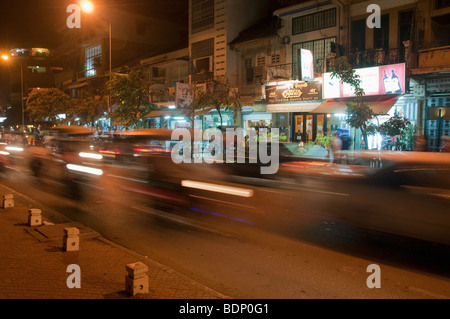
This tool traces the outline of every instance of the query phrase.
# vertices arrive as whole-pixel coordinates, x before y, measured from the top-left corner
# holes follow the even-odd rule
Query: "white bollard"
[[[6,194],[4,195],[3,196],[3,208],[13,208],[14,206],[14,199],[12,194]]]
[[[126,267],[128,274],[125,278],[126,291],[129,295],[134,296],[138,294],[145,294],[149,292],[149,282],[147,273],[149,268],[141,262],[135,262],[137,263],[128,264]]]
[[[29,209],[28,224],[30,226],[40,226],[42,225],[42,221],[41,210],[39,209]]]
[[[69,228],[65,228],[64,231],[65,234],[63,238],[63,250],[66,251],[75,251],[79,250],[79,231],[77,228],[71,227]]]

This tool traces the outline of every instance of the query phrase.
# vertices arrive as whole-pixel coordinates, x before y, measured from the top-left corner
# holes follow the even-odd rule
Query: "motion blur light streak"
[[[97,169],[84,166],[71,164],[67,164],[66,167],[70,170],[86,173],[87,173],[100,176],[101,174],[102,176],[103,172],[101,169]]]
[[[99,160],[103,158],[103,156],[99,154],[91,153],[80,152],[79,155],[80,157],[84,158],[99,159]]]
[[[100,150],[99,152],[103,154],[114,155],[120,155],[120,152],[116,151]]]
[[[183,180],[180,184],[184,187],[199,189],[204,190],[216,192],[232,195],[244,197],[252,197],[253,195],[253,191],[251,190],[233,187],[214,184],[194,181],[187,180]]]
[[[4,148],[7,150],[10,151],[15,151],[22,152],[24,149],[21,147],[8,146]]]

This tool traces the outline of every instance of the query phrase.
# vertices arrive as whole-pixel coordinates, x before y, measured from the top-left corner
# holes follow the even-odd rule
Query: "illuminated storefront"
[[[319,116],[309,113],[321,104],[322,90],[322,85],[320,81],[282,81],[270,83],[266,86],[266,106],[267,112],[272,114],[273,127],[280,127],[280,138],[285,136],[287,140],[292,142],[309,141],[314,140],[318,134],[323,134],[326,127],[326,120],[325,116]]]
[[[377,118],[374,120],[375,124],[380,124],[394,114],[393,108],[405,92],[405,63],[387,65],[356,69],[355,71],[361,81],[360,87],[365,91],[362,100],[370,106]],[[355,149],[360,149],[362,146],[362,138],[359,130],[351,129],[346,122],[347,116],[347,103],[354,101],[355,95],[352,87],[344,83],[340,82],[338,78],[332,78],[331,73],[323,73],[323,101],[320,106],[310,112],[322,116],[323,114],[328,121],[324,130],[330,133],[337,132],[350,135]],[[379,148],[381,136],[370,137],[369,144],[369,148]],[[400,104],[405,105],[404,100]],[[396,111],[400,108],[395,108]]]

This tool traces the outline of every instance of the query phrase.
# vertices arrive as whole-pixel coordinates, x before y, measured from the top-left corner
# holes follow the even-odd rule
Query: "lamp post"
[[[24,85],[23,68],[23,64],[21,61],[20,65],[20,69],[21,85],[21,114],[22,126],[22,130],[23,130],[25,126],[24,115]],[[4,61],[8,61],[9,60],[9,56],[5,54],[4,53],[1,57]]]
[[[108,26],[109,48],[109,79],[111,82],[112,76],[112,26],[111,19],[108,19]],[[84,12],[91,13],[94,11],[94,5],[89,1],[82,1],[81,4],[81,8]],[[108,101],[108,113],[110,113],[111,107],[111,91],[109,92]],[[110,123],[109,127],[110,134],[112,131],[112,123]]]

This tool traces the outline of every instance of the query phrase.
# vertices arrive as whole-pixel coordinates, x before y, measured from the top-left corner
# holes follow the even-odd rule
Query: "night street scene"
[[[281,311],[307,306],[306,300],[425,300],[450,299],[450,2],[446,0],[141,0],[17,0],[2,4],[0,30],[0,299],[74,299],[143,300],[165,312],[164,318],[225,317],[287,318]]]

